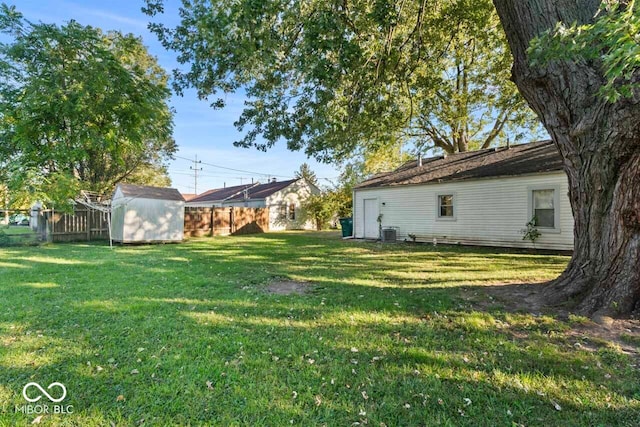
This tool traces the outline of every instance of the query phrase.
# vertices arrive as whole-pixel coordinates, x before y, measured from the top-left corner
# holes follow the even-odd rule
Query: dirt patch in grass
[[[577,337],[586,336],[613,343],[619,347],[622,352],[633,355],[640,361],[640,346],[636,344],[640,338],[640,321],[631,319],[612,319],[605,324],[601,324],[591,321],[574,326],[568,335]]]
[[[463,298],[475,309],[482,311],[487,311],[498,308],[510,312],[526,312],[534,315],[551,314],[548,306],[545,305],[540,295],[541,284],[531,283],[495,283],[490,285],[474,286],[465,287],[461,288]],[[567,314],[563,315],[566,319]]]
[[[289,295],[293,294],[300,295],[307,293],[311,290],[311,284],[307,282],[301,282],[290,280],[278,280],[270,283],[266,289],[268,293],[280,295]]]
[[[640,320],[635,318],[616,319],[608,317],[603,317],[592,319],[580,316],[575,316],[569,308],[560,306],[551,306],[545,302],[541,291],[544,284],[536,283],[506,283],[487,286],[467,288],[465,292],[467,301],[476,309],[483,310],[499,307],[505,311],[517,313],[529,313],[537,316],[548,315],[566,321],[572,328],[566,332],[566,336],[578,338],[584,336],[594,338],[598,341],[605,341],[616,345],[625,353],[633,355],[640,358],[640,345],[636,345],[640,340]]]

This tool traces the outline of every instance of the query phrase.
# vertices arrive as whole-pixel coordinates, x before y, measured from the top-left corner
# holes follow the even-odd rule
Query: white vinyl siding
[[[398,240],[409,239],[408,234],[418,235],[418,241],[432,241],[434,237],[441,242],[492,246],[533,247],[532,243],[524,240],[522,231],[532,216],[531,199],[532,189],[554,189],[556,226],[552,232],[540,230],[542,234],[535,244],[536,248],[571,250],[573,246],[573,219],[568,198],[568,184],[566,176],[563,172],[548,173],[513,177],[492,178],[430,184],[358,189],[354,193],[354,233],[357,238],[362,238],[364,233],[363,214],[363,199],[378,198],[383,228],[389,226],[397,227]],[[454,215],[455,221],[438,219],[438,195],[453,195]]]

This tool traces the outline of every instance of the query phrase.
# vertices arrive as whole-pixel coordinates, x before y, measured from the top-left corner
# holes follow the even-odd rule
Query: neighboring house
[[[417,241],[452,243],[475,245],[516,247],[534,247],[530,241],[523,240],[523,230],[533,217],[537,217],[537,228],[541,235],[535,242],[535,248],[573,250],[573,219],[568,194],[568,180],[562,166],[562,160],[551,140],[532,143],[500,148],[468,152],[411,161],[392,172],[377,175],[356,186],[354,190],[354,234],[356,238],[379,239],[381,228],[395,227],[398,240],[411,240],[410,234],[415,236]]]
[[[112,237],[114,241],[124,243],[157,242],[178,242],[183,240],[184,220],[184,208],[185,202],[183,196],[175,189],[133,185],[129,184],[118,184],[112,197],[111,208]]]
[[[306,218],[302,205],[309,195],[319,193],[318,188],[302,179],[295,179],[284,181],[272,181],[264,184],[256,183],[210,190],[197,196],[186,203],[186,207],[238,207],[269,208],[269,230],[274,231],[292,229],[314,229],[313,223]]]

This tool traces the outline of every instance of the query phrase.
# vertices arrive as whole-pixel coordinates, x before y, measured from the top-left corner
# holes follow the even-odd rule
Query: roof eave
[[[544,174],[553,174],[565,171],[561,168],[552,170],[533,172],[518,174],[507,174],[479,177],[452,179],[444,179],[413,183],[395,183],[375,185],[365,186],[355,186],[353,191],[382,188],[393,188],[410,186],[429,185],[435,185],[449,183],[471,182],[473,181],[494,179],[512,178],[534,176]]]

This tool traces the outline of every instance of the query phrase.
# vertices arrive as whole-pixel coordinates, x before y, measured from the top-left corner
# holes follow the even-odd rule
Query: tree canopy
[[[245,89],[248,101],[236,125],[245,135],[236,145],[265,150],[280,140],[285,140],[290,150],[301,150],[323,161],[343,160],[350,157],[358,147],[375,150],[391,141],[424,149],[435,147],[451,153],[485,147],[510,137],[512,141],[539,135],[540,125],[509,79],[510,54],[491,0],[468,0],[376,2],[249,0],[230,2],[211,0],[182,1],[181,22],[173,29],[155,21],[150,25],[165,47],[178,52],[178,60],[186,69],[174,71],[177,92],[192,87],[215,108],[224,107],[224,95]],[[147,0],[146,12],[153,17],[164,11],[163,0]]]
[[[553,30],[548,30],[532,41],[529,51],[533,59],[533,65],[542,65],[551,61],[579,59],[601,63],[603,75],[608,82],[600,88],[600,94],[606,97],[612,103],[623,97],[628,98],[633,97],[640,84],[636,74],[640,68],[640,3],[631,0],[622,2],[616,1],[603,1],[597,15],[599,19],[583,24],[559,22]]]
[[[119,180],[146,183],[167,174],[163,162],[177,149],[172,138],[173,114],[167,103],[170,96],[167,75],[148,52],[139,38],[113,31],[107,32],[71,21],[62,26],[29,22],[13,7],[3,5],[0,9],[0,29],[10,40],[0,45],[0,172],[8,182],[10,193],[19,199],[65,200],[80,188],[108,192]]]

